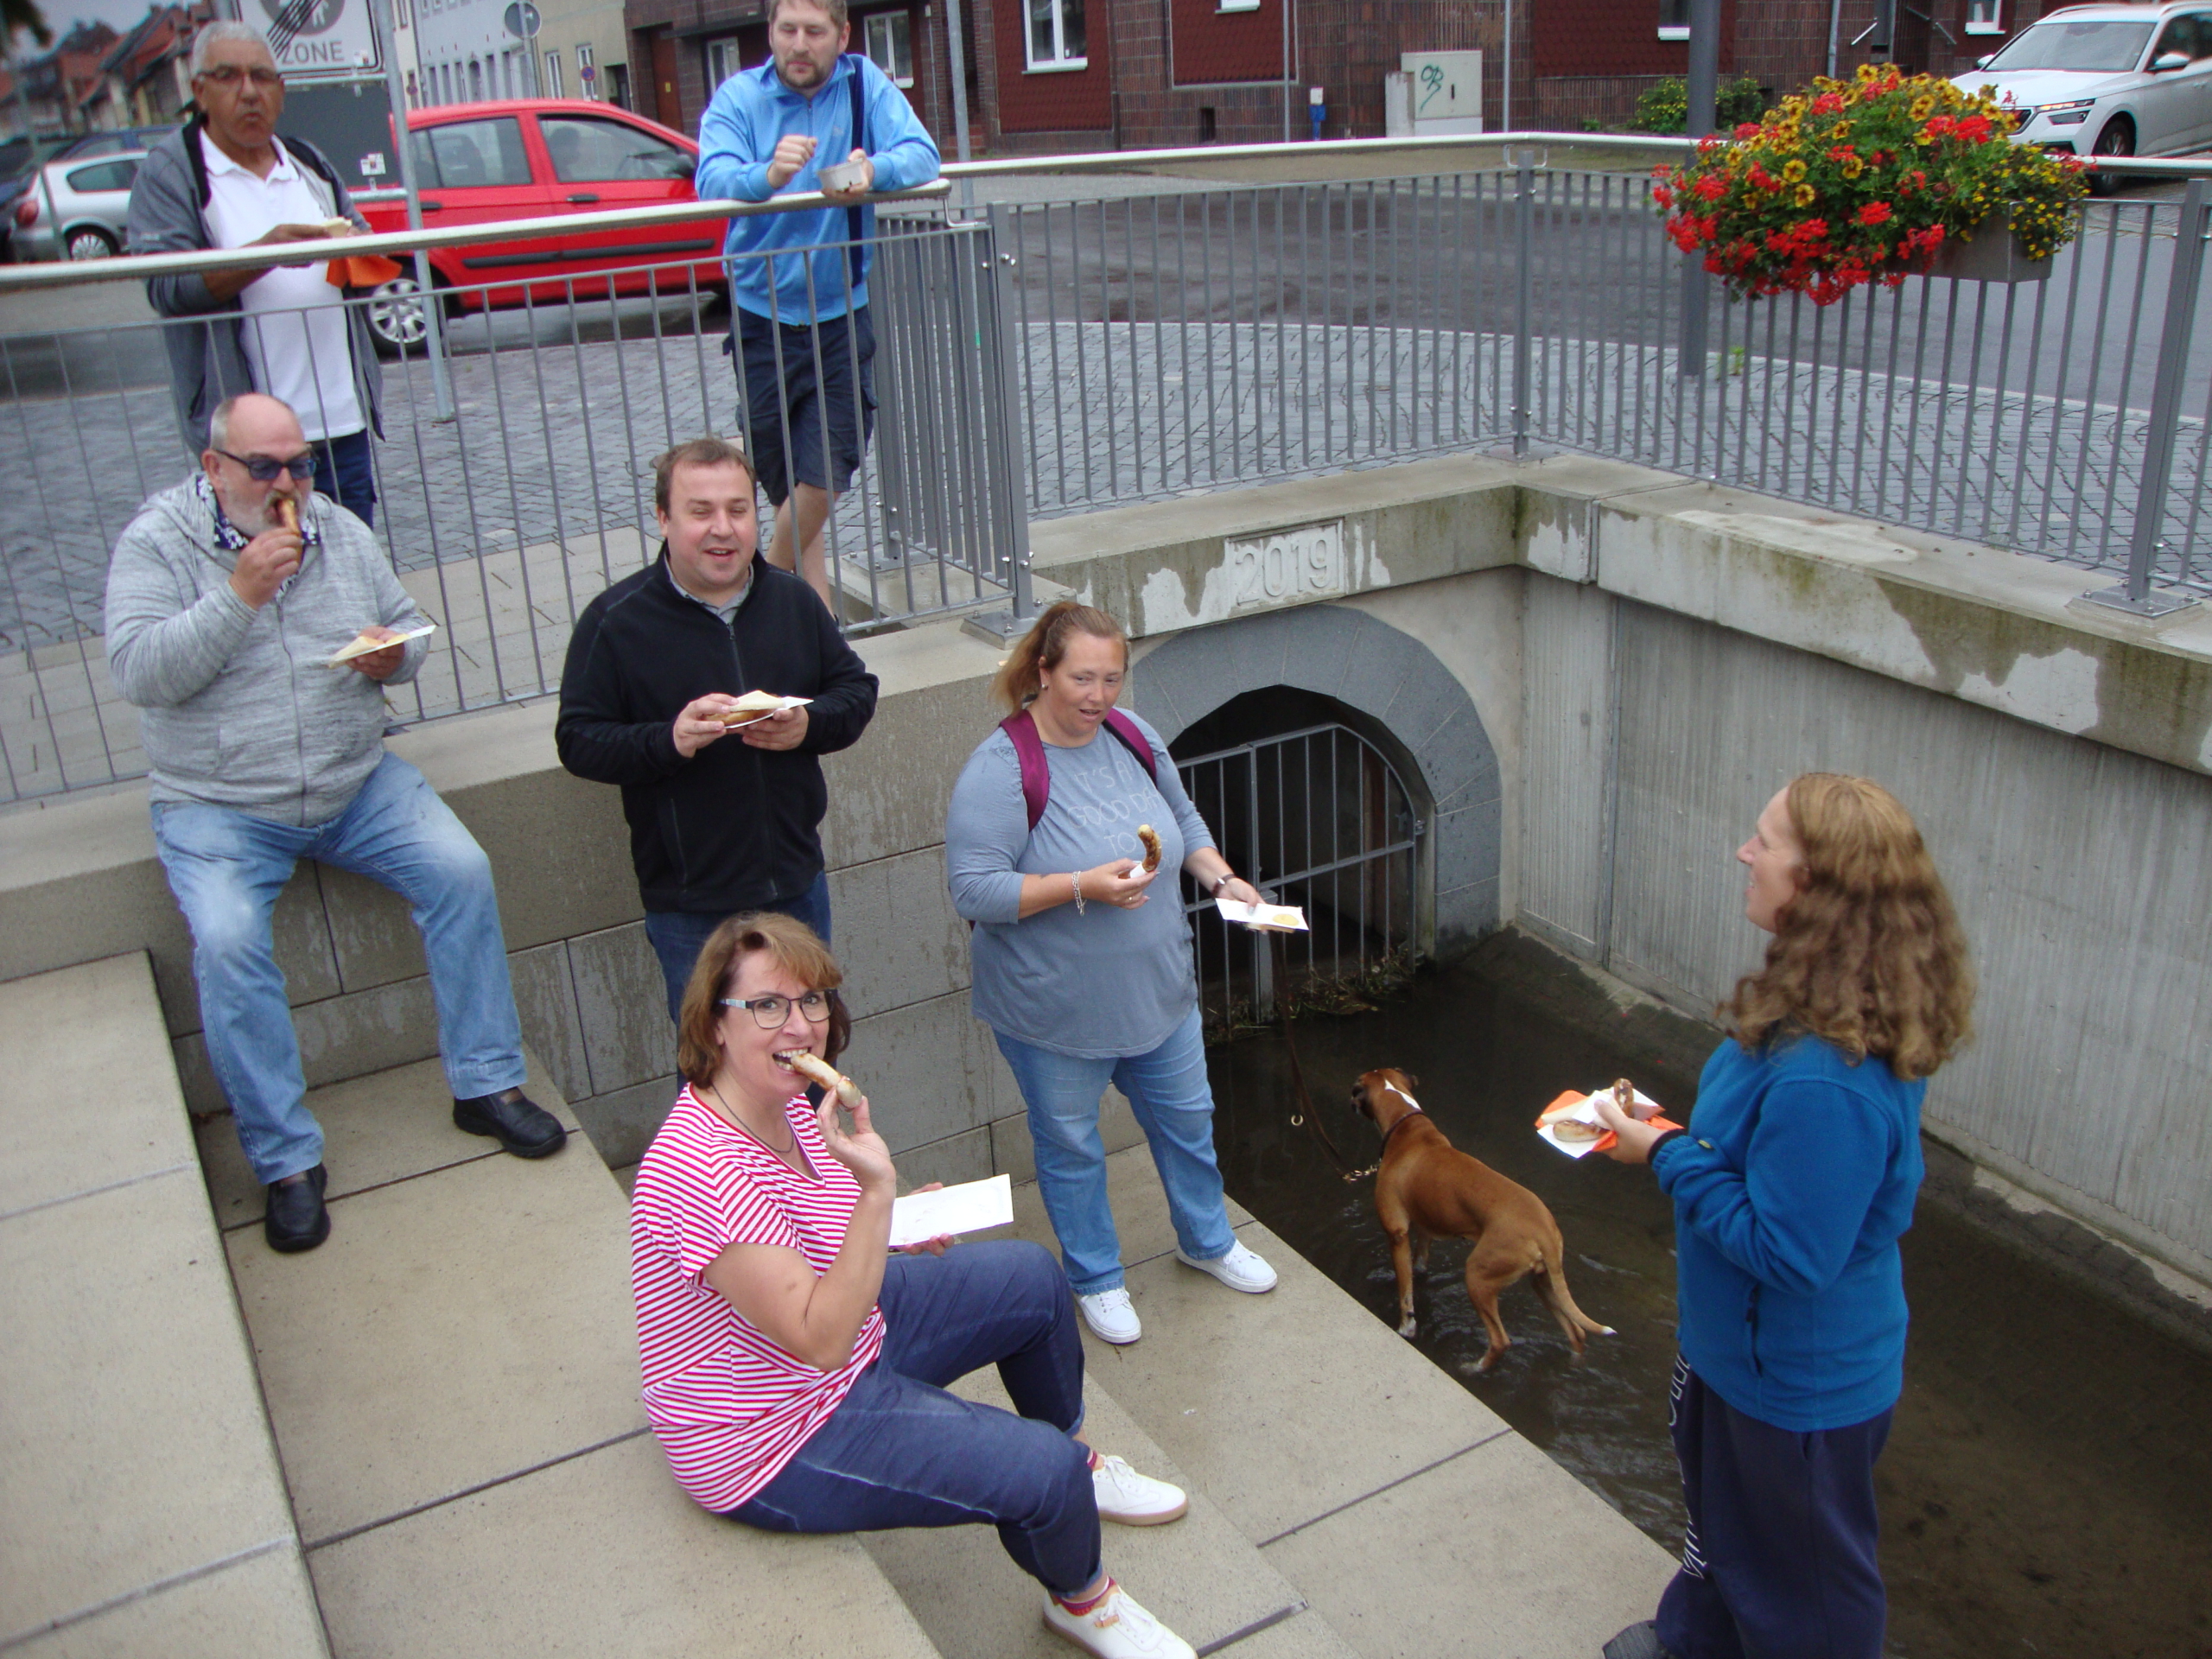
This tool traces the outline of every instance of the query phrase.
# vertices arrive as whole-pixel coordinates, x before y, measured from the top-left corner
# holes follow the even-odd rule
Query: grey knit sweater
[[[109,569],[105,621],[110,672],[124,698],[141,708],[153,800],[216,804],[291,825],[317,825],[339,815],[379,761],[387,715],[381,688],[360,672],[321,665],[372,623],[405,631],[426,620],[365,524],[319,494],[308,507],[320,537],[284,591],[256,612],[228,586],[236,556],[220,546],[213,514],[188,481],[150,498],[122,533]],[[410,641],[391,684],[411,678],[420,667],[427,641]]]

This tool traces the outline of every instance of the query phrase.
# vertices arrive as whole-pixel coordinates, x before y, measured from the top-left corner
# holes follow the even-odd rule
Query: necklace
[[[787,1147],[777,1148],[759,1134],[729,1107],[713,1084],[702,1084],[711,1096],[719,1113],[735,1128],[776,1156],[787,1162],[800,1155],[796,1134],[786,1117],[784,1123],[790,1142]]]

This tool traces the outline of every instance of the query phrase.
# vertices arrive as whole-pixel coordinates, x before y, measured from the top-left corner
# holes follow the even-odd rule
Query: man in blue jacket
[[[725,247],[748,448],[777,512],[769,562],[800,575],[830,604],[822,534],[836,495],[849,486],[873,429],[873,337],[866,285],[874,209],[860,204],[869,192],[906,190],[937,177],[940,154],[903,95],[870,60],[843,53],[849,34],[845,0],[775,0],[770,16],[771,62],[732,77],[717,90],[702,121],[696,188],[700,198],[762,202],[780,193],[819,191],[836,207],[733,219]],[[817,169],[836,163],[855,166],[860,175],[841,190],[823,189]]]

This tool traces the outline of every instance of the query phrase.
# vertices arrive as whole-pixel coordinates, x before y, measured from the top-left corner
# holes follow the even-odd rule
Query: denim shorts
[[[872,432],[876,405],[873,385],[874,333],[868,308],[863,306],[850,314],[824,320],[812,327],[787,325],[733,307],[732,327],[744,395],[740,417],[760,481],[778,506],[789,498],[793,483],[807,484],[836,495],[849,489]]]

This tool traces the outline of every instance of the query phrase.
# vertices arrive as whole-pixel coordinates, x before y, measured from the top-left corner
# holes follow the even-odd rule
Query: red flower
[[[1734,130],[1734,137],[1739,140],[1745,140],[1758,136],[1761,130],[1759,124],[1755,122],[1745,122],[1738,124]]]
[[[1972,143],[1983,143],[1990,141],[1994,132],[1993,124],[1986,116],[1974,115],[1955,122],[1952,129],[1958,137]]]
[[[1813,112],[1820,114],[1839,114],[1845,107],[1841,96],[1835,93],[1824,93],[1816,98],[1812,105]]]
[[[1941,137],[1953,134],[1956,130],[1956,124],[1953,118],[1948,116],[1938,115],[1930,118],[1925,124],[1924,130],[1929,137]]]
[[[1694,188],[1695,194],[1707,202],[1719,200],[1726,194],[1726,188],[1723,180],[1708,175],[1699,179]]]
[[[1887,203],[1876,201],[1865,204],[1859,209],[1857,217],[1859,223],[1870,226],[1881,225],[1892,218],[1892,210]]]
[[[1672,191],[1662,185],[1654,188],[1652,194],[1656,204],[1663,209],[1671,209],[1675,204],[1675,197]]]

